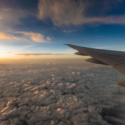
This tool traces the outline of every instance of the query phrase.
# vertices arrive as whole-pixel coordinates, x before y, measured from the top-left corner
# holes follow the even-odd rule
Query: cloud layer
[[[92,16],[86,15],[86,8],[92,5],[90,0],[83,1],[85,0],[78,0],[77,2],[74,0],[52,0],[39,0],[38,6],[39,12],[38,16],[40,19],[45,21],[45,20],[49,18],[53,21],[54,25],[58,26],[69,25],[78,25],[92,23],[97,23],[114,24],[125,24],[125,15],[119,16],[112,16],[114,15],[108,16]],[[91,7],[90,10],[91,12]],[[99,9],[98,11],[100,11]]]
[[[52,56],[65,55],[75,53],[73,52],[65,52],[51,53],[37,53],[31,52],[23,53],[15,52],[1,51],[0,54],[8,54],[22,56],[41,56],[45,55],[48,56],[46,55],[50,56],[48,55]]]
[[[75,52],[65,52],[51,53],[16,53],[16,52],[13,54],[17,55],[30,56],[34,56],[47,55],[51,55],[56,56],[58,55],[71,54]]]
[[[57,55],[62,55],[58,53],[57,54],[47,53],[15,53],[15,55],[19,55],[28,56],[34,56],[47,55],[52,55],[56,56]]]
[[[99,67],[93,68],[88,67],[84,67],[80,65],[63,65],[57,64],[53,65],[50,63],[46,63],[50,65],[43,64],[41,65],[36,64],[14,65],[0,65],[0,80],[1,78],[0,87],[0,103],[1,101],[0,110],[0,124],[3,125],[20,125],[18,124],[25,125],[63,125],[95,125],[99,124],[104,125],[109,125],[115,123],[115,125],[124,125],[125,119],[124,113],[125,113],[124,107],[125,99],[124,101],[125,93],[124,88],[118,87],[117,82],[124,79],[124,77],[112,68]]]

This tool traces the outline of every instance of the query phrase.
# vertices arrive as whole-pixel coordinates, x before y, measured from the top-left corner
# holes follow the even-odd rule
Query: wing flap
[[[85,61],[98,64],[107,65],[107,64],[98,60],[93,58],[88,58],[90,59],[86,59]]]

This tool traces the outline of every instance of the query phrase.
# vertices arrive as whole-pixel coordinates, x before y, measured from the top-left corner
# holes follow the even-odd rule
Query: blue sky
[[[1,0],[0,3],[0,45],[1,53],[5,52],[9,52],[17,55],[25,55],[29,53],[31,55],[35,55],[39,54],[44,55],[53,55],[61,53],[62,54],[71,54],[75,51],[64,45],[65,44],[73,44],[81,46],[91,47],[98,48],[116,50],[120,50],[124,51],[125,49],[125,1],[121,0],[115,0],[111,1],[107,0],[100,1],[100,0],[45,0],[11,0],[11,2],[8,0]]]

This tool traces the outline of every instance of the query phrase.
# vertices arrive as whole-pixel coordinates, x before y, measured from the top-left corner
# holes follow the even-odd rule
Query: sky
[[[80,46],[90,47],[110,50],[116,50],[125,51],[125,6],[125,0],[114,0],[112,1],[106,0],[101,1],[99,0],[42,0],[0,0],[0,58],[32,58],[30,57],[37,58],[56,58],[71,57],[78,58],[72,54],[76,51],[63,44],[72,44]]]

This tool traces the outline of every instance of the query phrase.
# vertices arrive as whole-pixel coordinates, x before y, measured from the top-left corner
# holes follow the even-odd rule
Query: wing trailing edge
[[[98,64],[107,65],[109,65],[105,63],[98,60],[94,58],[88,58],[90,59],[86,59],[85,61]]]

